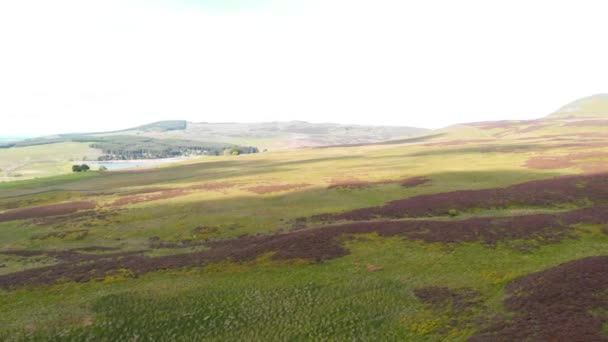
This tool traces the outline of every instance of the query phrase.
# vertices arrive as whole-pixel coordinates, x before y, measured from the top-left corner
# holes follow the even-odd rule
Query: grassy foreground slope
[[[194,160],[187,163],[143,170],[71,175],[0,184],[0,339],[10,340],[280,340],[524,340],[599,340],[605,338],[608,261],[608,174],[608,144],[597,127],[566,125],[564,121],[548,118],[552,125],[526,132],[536,122],[470,124],[451,128],[430,139],[362,146],[286,150],[253,155]]]

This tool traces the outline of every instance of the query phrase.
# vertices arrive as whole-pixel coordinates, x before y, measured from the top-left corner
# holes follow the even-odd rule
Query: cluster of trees
[[[259,151],[257,147],[249,147],[233,146],[235,147],[228,148],[223,151],[223,155],[237,155],[244,154],[259,153]]]
[[[83,164],[81,165],[73,165],[72,167],[72,171],[75,172],[86,172],[90,170],[90,168],[87,164]]]
[[[101,149],[104,155],[98,158],[99,161],[117,160],[155,159],[185,156],[208,155],[215,156],[225,154],[238,154],[257,153],[260,151],[255,147],[246,147],[217,143],[175,139],[158,139],[146,137],[122,136],[100,137],[90,145],[92,148]]]

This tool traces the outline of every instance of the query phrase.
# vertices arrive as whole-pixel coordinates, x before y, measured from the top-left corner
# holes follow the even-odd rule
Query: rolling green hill
[[[152,340],[156,341],[229,340],[266,341],[303,340],[455,341],[568,341],[605,339],[608,320],[608,145],[606,129],[577,120],[551,116],[543,120],[472,123],[454,126],[419,137],[372,144],[337,144],[320,148],[279,149],[257,154],[194,159],[166,166],[126,171],[78,173],[0,184],[0,340]]]
[[[561,108],[557,111],[549,116],[549,118],[565,118],[563,119],[572,118],[601,118],[608,119],[608,94],[599,94],[577,100]]]

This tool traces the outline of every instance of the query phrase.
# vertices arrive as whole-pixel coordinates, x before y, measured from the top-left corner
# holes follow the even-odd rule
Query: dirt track
[[[78,201],[74,202],[71,202],[55,204],[11,210],[1,213],[0,214],[0,222],[38,218],[42,218],[52,216],[71,214],[81,210],[93,209],[97,206],[94,202],[86,201]]]

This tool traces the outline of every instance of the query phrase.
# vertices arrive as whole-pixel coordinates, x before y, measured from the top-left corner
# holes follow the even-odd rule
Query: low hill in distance
[[[561,108],[548,117],[558,119],[556,118],[566,119],[570,118],[575,119],[588,119],[595,118],[608,120],[608,94],[598,94],[577,100]]]
[[[311,123],[300,121],[255,123],[198,123],[182,121],[164,121],[109,134],[119,134],[140,135],[163,139],[167,138],[211,141],[241,145],[252,145],[262,149],[274,150],[279,149],[303,147],[314,147],[341,144],[357,144],[374,143],[401,138],[405,138],[427,133],[427,129],[408,127],[348,125],[328,123]]]
[[[453,141],[457,140],[461,143],[469,141],[504,142],[533,142],[541,140],[562,141],[568,140],[593,142],[608,138],[608,95],[601,94],[592,96],[575,101],[565,106],[553,113],[543,118],[534,120],[515,120],[493,121],[460,124],[434,131],[439,141]]]
[[[124,160],[165,158],[189,156],[215,156],[227,153],[234,154],[243,154],[256,153],[268,149],[272,150],[311,146],[322,146],[345,143],[352,144],[375,143],[398,138],[406,138],[427,132],[429,130],[409,127],[392,127],[325,124],[317,124],[297,121],[289,122],[255,123],[193,123],[182,120],[172,120],[152,123],[124,130],[108,132],[58,134],[57,135],[21,140],[0,142],[0,181],[8,181],[48,176],[69,172],[71,163],[87,160]]]

